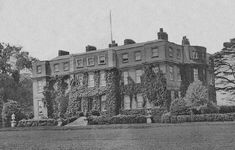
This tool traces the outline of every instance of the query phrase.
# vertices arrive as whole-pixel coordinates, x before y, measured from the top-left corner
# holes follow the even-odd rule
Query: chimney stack
[[[160,31],[158,33],[158,40],[164,40],[168,41],[168,34],[162,30],[164,29],[162,28],[160,28]]]
[[[185,36],[183,36],[182,43],[183,47],[185,45],[190,45],[190,43],[189,39]]]
[[[114,41],[113,39],[111,44],[109,44],[109,48],[113,47],[117,47],[118,45],[119,44],[115,43],[115,39]]]

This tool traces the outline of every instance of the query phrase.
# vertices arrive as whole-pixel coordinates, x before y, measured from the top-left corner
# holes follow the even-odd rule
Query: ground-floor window
[[[106,111],[106,95],[102,95],[101,98],[101,111]]]
[[[124,109],[130,109],[130,97],[126,95],[124,97]]]
[[[142,94],[137,94],[137,108],[143,108],[143,101],[144,103],[143,99]]]

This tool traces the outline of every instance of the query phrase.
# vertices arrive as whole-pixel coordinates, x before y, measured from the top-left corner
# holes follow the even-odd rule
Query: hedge
[[[31,119],[27,120],[20,120],[17,125],[17,127],[27,127],[42,126],[55,126],[57,125],[57,121],[53,119],[44,119],[36,120]]]
[[[192,122],[205,122],[222,121],[234,121],[235,119],[235,113],[219,114],[208,114],[192,115],[182,115],[176,116],[169,114],[171,113],[165,113],[167,114],[163,114],[161,118],[161,123],[175,123]]]
[[[234,113],[235,111],[235,106],[220,106],[219,111],[219,113]]]
[[[110,117],[100,116],[92,116],[88,118],[88,124],[92,125],[101,124],[125,124],[142,123],[146,123],[147,121],[146,116],[140,115],[119,115]]]

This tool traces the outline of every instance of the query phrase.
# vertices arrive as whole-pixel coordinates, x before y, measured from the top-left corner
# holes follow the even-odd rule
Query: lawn
[[[189,123],[168,125],[166,124],[154,124],[148,125],[144,124],[136,125],[122,125],[114,126],[116,125],[91,126],[83,128],[78,127],[68,128],[63,127],[61,128],[56,127],[44,128],[29,128],[17,129],[12,131],[8,130],[0,130],[0,149],[25,150],[29,149],[36,150],[49,150],[53,149],[62,150],[100,149],[104,150],[109,149],[124,150],[128,149],[133,150],[184,150],[235,150],[235,122],[225,122],[207,123],[203,123]]]

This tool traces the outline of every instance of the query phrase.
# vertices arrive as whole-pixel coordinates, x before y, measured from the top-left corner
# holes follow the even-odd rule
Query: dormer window
[[[101,55],[97,58],[99,58],[99,64],[101,65],[106,64],[105,60],[105,56],[103,55]]]
[[[41,74],[42,72],[42,66],[40,65],[36,67],[37,74]]]
[[[91,57],[87,58],[87,65],[90,66],[94,66],[94,57]]]
[[[127,63],[128,61],[128,53],[124,53],[126,54],[122,54],[122,61],[123,63]]]

